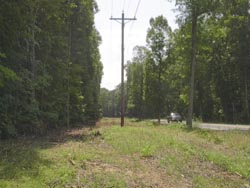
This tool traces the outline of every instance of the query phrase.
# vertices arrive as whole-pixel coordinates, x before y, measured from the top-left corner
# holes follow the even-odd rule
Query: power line
[[[138,11],[141,1],[142,0],[139,0],[137,4],[137,6],[135,12],[134,17],[136,17]],[[134,22],[132,22],[132,23],[129,30],[127,37],[129,38],[133,27],[134,26]],[[129,51],[131,47],[130,45],[128,48],[125,48],[126,52],[126,58],[128,55]]]
[[[126,54],[126,56],[125,56],[127,60],[128,54],[129,53],[131,48],[134,48],[128,45],[127,44],[125,48]],[[130,38],[132,29],[134,25],[134,22],[132,22],[127,35],[127,38]]]
[[[136,17],[138,11],[141,1],[142,0],[139,0],[137,6],[134,17]]]
[[[136,17],[136,15],[138,11],[139,5],[140,7],[140,2],[141,0],[138,1],[138,2],[134,16],[135,19]],[[127,36],[129,37],[131,32],[134,25],[134,23],[133,21],[131,25]]]

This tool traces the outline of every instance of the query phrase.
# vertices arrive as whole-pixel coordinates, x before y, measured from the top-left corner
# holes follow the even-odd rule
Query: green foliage
[[[4,87],[4,86],[7,81],[7,80],[14,81],[18,79],[18,78],[14,71],[11,70],[1,65],[0,66],[0,87]]]
[[[0,88],[1,92],[0,97],[0,117],[4,120],[0,123],[1,137],[5,137],[14,132],[25,134],[27,133],[40,134],[52,128],[60,126],[71,125],[91,119],[95,120],[100,117],[99,96],[100,85],[102,74],[102,67],[98,47],[101,41],[100,36],[96,30],[94,24],[94,15],[97,10],[97,6],[94,0],[68,2],[64,3],[59,0],[51,1],[47,0],[43,1],[36,1],[27,0],[20,2],[5,1],[0,6],[0,35],[1,41],[0,52]]]
[[[243,123],[250,123],[249,92],[250,80],[249,73],[249,48],[250,40],[249,33],[250,29],[249,25],[249,11],[250,3],[246,0],[238,0],[233,2],[225,1],[203,1],[177,0],[175,4],[181,13],[177,20],[180,27],[173,32],[167,27],[165,18],[161,16],[150,20],[150,26],[147,37],[146,57],[142,58],[139,54],[135,53],[134,57],[128,65],[127,71],[128,81],[128,115],[135,117],[158,117],[162,115],[166,116],[171,111],[177,111],[185,116],[189,102],[190,82],[190,72],[192,45],[192,15],[195,13],[197,17],[197,29],[196,52],[195,57],[196,61],[194,86],[194,101],[193,116],[203,121],[218,122]],[[142,78],[143,89],[140,92],[140,86],[137,78]],[[141,104],[138,96],[142,98],[143,110],[140,109]],[[143,71],[138,67],[143,65]]]
[[[141,152],[141,156],[144,157],[152,157],[154,152],[151,146],[152,145],[148,145],[146,146],[143,148],[142,148]]]
[[[105,117],[113,117],[117,116],[118,110],[117,106],[119,102],[117,100],[116,90],[110,91],[104,88],[101,88],[100,94],[100,98],[102,111],[102,116]]]
[[[145,110],[145,96],[144,85],[145,70],[147,54],[148,50],[144,47],[143,47],[138,46],[134,48],[134,53],[136,54],[133,59],[133,61],[128,63],[127,66],[127,89],[128,87],[127,95],[128,101],[127,108],[127,112],[129,116],[136,117],[140,119],[142,119],[144,115],[143,111]]]

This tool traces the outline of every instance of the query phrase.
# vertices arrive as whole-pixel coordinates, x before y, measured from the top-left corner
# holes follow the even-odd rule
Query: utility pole
[[[110,20],[122,21],[121,22],[121,33],[122,31],[121,38],[121,127],[125,126],[124,125],[124,117],[125,105],[124,88],[124,33],[125,21],[129,21],[136,20],[136,18],[125,18],[124,16],[124,12],[122,12],[122,17],[120,18],[115,18],[111,17]]]

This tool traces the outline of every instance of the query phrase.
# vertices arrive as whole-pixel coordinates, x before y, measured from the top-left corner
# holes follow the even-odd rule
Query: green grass
[[[118,126],[119,122],[117,119],[104,119],[98,129],[92,129],[86,128],[58,134],[53,134],[47,137],[36,139],[24,139],[1,141],[0,146],[0,188],[8,188],[17,187],[21,188],[32,187],[37,188],[42,187],[114,187],[118,188],[133,187],[216,187],[242,187],[248,188],[250,185],[250,132],[224,132],[208,131],[197,129],[190,131],[180,124],[154,126],[151,121],[137,122],[133,120],[126,120],[126,126],[122,128]]]

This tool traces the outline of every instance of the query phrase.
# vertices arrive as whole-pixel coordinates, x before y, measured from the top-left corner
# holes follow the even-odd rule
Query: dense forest
[[[236,0],[232,1],[224,0],[176,0],[176,7],[179,13],[177,20],[179,28],[173,31],[171,29],[166,18],[162,16],[150,19],[146,40],[146,46],[136,46],[134,49],[134,56],[132,60],[128,61],[126,68],[127,73],[126,92],[126,115],[140,119],[145,118],[161,118],[165,117],[172,111],[179,111],[186,119],[191,111],[192,117],[202,121],[240,123],[250,123],[249,110],[250,62],[250,4],[249,0]],[[103,108],[103,114],[106,116],[114,116],[119,115],[120,103],[120,85],[115,90],[111,91],[104,89],[101,90],[101,100]]]
[[[121,96],[120,85],[114,90],[100,89],[102,74],[102,65],[98,48],[101,41],[100,36],[94,25],[94,16],[98,9],[97,3],[93,0],[28,0],[14,1],[1,1],[0,8],[0,139],[21,134],[42,134],[53,128],[62,127],[70,127],[78,123],[94,122],[103,116],[119,116]],[[204,121],[217,122],[250,123],[249,101],[250,71],[250,2],[246,0],[236,0],[232,1],[224,0],[175,0],[176,8],[179,14],[177,20],[179,27],[174,32],[168,24],[167,18],[160,16],[150,19],[145,46],[135,46],[134,51],[134,57],[126,64],[127,79],[125,86],[126,103],[125,107],[127,116],[140,119],[149,118],[163,118],[173,111],[179,112],[188,119],[194,118]]]
[[[92,122],[96,120],[100,117],[100,103],[99,98],[102,69],[98,47],[101,41],[101,38],[94,25],[94,15],[98,10],[97,3],[93,0],[22,0],[22,1],[15,0],[11,1],[1,1],[0,8],[0,137],[2,138],[16,135],[17,134],[42,134],[50,129],[62,126],[69,127],[80,122]]]

